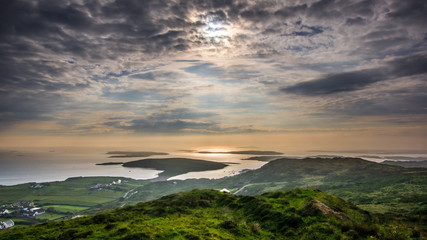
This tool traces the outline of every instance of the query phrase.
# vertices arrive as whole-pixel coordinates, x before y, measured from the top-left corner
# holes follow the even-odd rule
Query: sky
[[[146,146],[183,143],[215,145],[256,146],[294,149],[427,149],[427,2],[423,0],[298,0],[294,1],[204,0],[63,0],[5,0],[0,2],[0,146],[96,145],[109,146],[127,145]]]

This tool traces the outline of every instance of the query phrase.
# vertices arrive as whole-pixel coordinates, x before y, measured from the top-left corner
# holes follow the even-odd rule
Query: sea
[[[125,177],[139,180],[156,178],[161,171],[152,169],[134,168],[127,168],[120,165],[96,165],[97,163],[114,162],[124,162],[145,159],[141,157],[123,158],[112,158],[106,153],[113,149],[89,148],[61,148],[57,149],[37,148],[31,148],[29,149],[4,149],[0,150],[0,185],[14,185],[31,182],[42,182],[63,181],[71,177],[107,176],[118,177]],[[204,178],[215,179],[238,174],[244,171],[256,169],[260,168],[268,162],[253,160],[243,160],[255,155],[218,153],[212,154],[197,153],[199,151],[188,151],[174,150],[169,152],[165,151],[170,155],[156,155],[145,158],[170,158],[174,157],[196,159],[228,163],[228,167],[218,170],[198,172],[191,172],[170,178],[169,180],[178,179]],[[334,157],[338,156],[357,157],[361,157],[369,161],[380,162],[387,160],[402,161],[407,161],[413,159],[427,159],[427,154],[418,152],[390,152],[374,151],[364,152],[360,151],[346,152],[330,152],[314,151],[300,152],[287,155],[285,150],[280,152],[285,152],[284,157],[296,158],[313,157]],[[151,151],[147,150],[135,149],[134,151]]]

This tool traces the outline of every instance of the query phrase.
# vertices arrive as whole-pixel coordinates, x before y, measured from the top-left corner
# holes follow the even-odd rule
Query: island
[[[103,163],[98,163],[95,165],[120,165],[124,163],[125,162],[107,162]]]
[[[275,160],[281,158],[283,158],[283,156],[253,156],[255,157],[251,157],[243,159],[241,160],[253,160],[267,162]]]
[[[159,181],[166,180],[171,177],[183,174],[190,172],[194,172],[214,170],[225,168],[228,164],[204,160],[183,158],[165,158],[163,159],[146,159],[127,162],[122,165],[123,167],[136,168],[146,168],[158,170],[163,170],[156,179],[153,179],[153,181]]]
[[[160,152],[154,152],[136,151],[111,151],[106,153],[106,154],[111,155],[110,158],[125,158],[142,157],[147,157],[157,155],[168,155],[168,153]]]
[[[197,153],[204,154],[233,154],[250,155],[281,155],[284,153],[273,151],[263,151],[249,150],[247,151],[232,151],[220,152],[204,151],[200,151]]]

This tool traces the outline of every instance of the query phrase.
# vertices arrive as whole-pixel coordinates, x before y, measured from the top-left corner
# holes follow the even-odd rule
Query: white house
[[[4,222],[0,222],[0,229],[6,229],[11,227],[14,226],[14,222],[12,220],[8,220]]]
[[[6,209],[3,210],[0,210],[0,215],[7,214],[9,214],[11,212]]]
[[[29,210],[33,213],[33,216],[37,216],[45,213],[45,210],[41,208],[33,208]]]
[[[220,192],[225,193],[231,193],[231,191],[227,190],[229,189],[223,188],[224,189],[220,190]]]
[[[23,215],[26,216],[30,216],[32,217],[44,214],[45,212],[45,210],[41,208],[32,208],[29,210],[24,211]]]

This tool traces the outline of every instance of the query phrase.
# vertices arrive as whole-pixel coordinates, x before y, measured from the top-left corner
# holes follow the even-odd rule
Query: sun
[[[230,34],[227,28],[228,26],[222,22],[211,18],[210,20],[208,17],[205,28],[203,29],[204,33],[205,36],[209,38],[219,38],[229,36]]]
[[[198,150],[198,151],[203,152],[208,152],[212,154],[224,154],[229,152],[233,150],[232,148],[225,146],[211,146],[209,147],[203,147],[199,149]]]
[[[202,29],[202,33],[203,37],[213,44],[222,44],[227,45],[232,36],[232,28],[231,23],[230,23],[215,16],[208,16],[203,19],[204,25]]]

